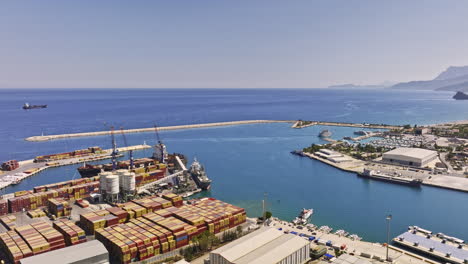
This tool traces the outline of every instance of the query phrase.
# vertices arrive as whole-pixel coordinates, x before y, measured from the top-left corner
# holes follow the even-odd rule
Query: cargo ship
[[[155,150],[152,157],[132,160],[118,161],[115,169],[128,169],[136,173],[152,173],[157,170],[165,170],[167,169],[169,173],[173,173],[177,169],[177,162],[175,158],[177,155],[185,164],[186,160],[184,155],[176,153],[172,154],[167,153],[165,145],[160,143],[155,146]],[[85,164],[77,169],[82,178],[87,178],[96,176],[102,171],[113,171],[113,166],[111,162],[107,164],[99,164],[95,165],[89,164]],[[132,168],[131,163],[134,163]]]
[[[364,178],[372,179],[376,180],[389,182],[414,187],[420,187],[423,181],[419,179],[405,178],[397,176],[388,175],[381,173],[378,171],[376,172],[372,170],[364,169],[363,173],[358,173],[358,176]]]
[[[333,134],[328,130],[323,130],[319,133],[319,137],[323,137],[321,138],[328,137],[329,137]]]
[[[36,109],[47,108],[47,105],[30,105],[29,103],[25,103],[22,108],[26,110],[31,109]]]
[[[307,209],[303,208],[299,214],[293,221],[294,224],[298,224],[305,225],[307,224],[308,220],[312,215],[313,213],[313,209]]]
[[[207,176],[204,167],[195,159],[193,163],[192,163],[189,171],[192,178],[200,189],[205,190],[209,190],[211,186],[211,182],[212,182]]]

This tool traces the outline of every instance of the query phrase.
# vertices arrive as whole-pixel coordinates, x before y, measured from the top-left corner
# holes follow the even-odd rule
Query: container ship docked
[[[189,171],[192,178],[200,189],[205,190],[209,190],[211,186],[211,182],[212,182],[207,176],[204,167],[195,159],[190,168]]]
[[[306,225],[308,221],[308,219],[312,216],[313,212],[313,209],[307,209],[303,208],[299,214],[292,222],[295,224]]]
[[[372,170],[364,169],[363,173],[358,173],[358,176],[364,178],[373,179],[375,180],[384,181],[397,184],[405,185],[413,187],[420,187],[423,181],[419,179],[405,178],[397,176],[387,175],[382,173],[376,172]]]
[[[113,163],[95,165],[89,164],[85,164],[77,169],[82,178],[87,178],[96,176],[103,171],[111,171],[121,169],[127,169],[138,174],[141,173],[146,173],[151,175],[155,174],[156,177],[165,177],[166,172],[173,173],[177,168],[176,155],[181,159],[183,163],[187,163],[184,155],[176,153],[172,154],[168,154],[166,150],[166,146],[160,142],[154,146],[155,150],[152,157],[147,158],[133,159],[116,162],[115,169]]]

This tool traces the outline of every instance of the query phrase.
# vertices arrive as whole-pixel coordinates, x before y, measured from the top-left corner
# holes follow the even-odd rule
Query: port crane
[[[134,168],[134,164],[133,151],[130,147],[129,149],[129,153],[130,165],[130,169],[133,169]],[[124,141],[125,147],[127,147],[128,149],[129,146],[127,142],[127,141],[124,130],[123,131],[123,127],[121,127],[121,133]]]
[[[166,163],[167,154],[166,153],[166,148],[165,146],[162,142],[160,138],[156,123],[155,122],[154,127],[155,132],[157,143],[156,141],[155,147],[155,151],[153,155],[153,157],[159,160],[159,162],[164,163]]]
[[[112,159],[112,170],[115,171],[117,163],[116,165],[117,150],[115,138],[114,131],[114,126],[111,126],[111,131],[112,147],[112,151],[111,155]]]

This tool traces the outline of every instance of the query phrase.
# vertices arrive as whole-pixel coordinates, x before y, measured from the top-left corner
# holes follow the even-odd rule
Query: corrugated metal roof
[[[418,148],[397,148],[395,149],[384,153],[384,155],[397,155],[422,159],[423,159],[432,155],[437,154],[437,152],[430,150]]]
[[[243,256],[275,239],[283,235],[283,233],[273,228],[263,228],[259,230],[242,237],[224,246],[213,251],[212,253],[216,254],[220,254],[222,257],[231,262]]]
[[[230,262],[238,264],[253,264],[276,263],[288,256],[302,247],[309,244],[309,241],[294,235],[284,233],[274,228],[266,227],[254,232],[226,245],[212,252],[212,253],[221,255],[224,258]]]
[[[20,261],[21,264],[35,264],[39,263],[56,264],[88,263],[104,263],[108,262],[109,257],[108,252],[102,243],[97,240],[93,240],[88,242],[52,251],[38,255],[25,258]],[[90,258],[92,261],[90,262]]]
[[[294,235],[289,234],[285,234],[276,239],[240,258],[235,261],[236,264],[258,264],[273,263],[277,263],[295,252],[304,246],[308,246],[310,242],[304,239]]]

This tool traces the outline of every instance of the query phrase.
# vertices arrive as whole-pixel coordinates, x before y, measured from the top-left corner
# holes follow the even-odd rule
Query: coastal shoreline
[[[455,191],[461,192],[468,193],[468,188],[465,184],[460,184],[459,179],[468,181],[468,179],[461,178],[450,176],[438,175],[439,181],[432,179],[424,179],[421,184],[424,185],[436,188],[440,188]],[[359,173],[363,171],[365,162],[357,160],[348,156],[347,157],[353,160],[349,162],[339,163],[335,163],[310,153],[303,153],[307,157],[316,160],[333,167],[340,170],[353,173]]]

